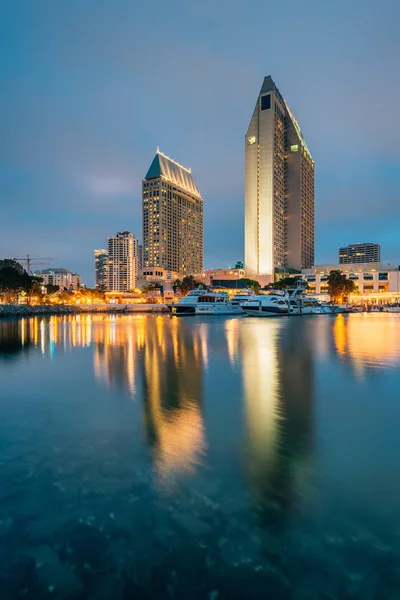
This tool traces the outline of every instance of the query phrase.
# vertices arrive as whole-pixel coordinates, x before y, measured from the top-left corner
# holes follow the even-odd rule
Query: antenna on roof
[[[156,151],[157,154],[160,153],[160,149],[158,145]]]

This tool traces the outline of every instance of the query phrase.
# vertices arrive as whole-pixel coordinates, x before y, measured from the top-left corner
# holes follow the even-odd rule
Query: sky
[[[0,258],[26,255],[56,258],[49,264],[81,273],[84,282],[93,286],[93,250],[106,246],[107,237],[127,229],[141,238],[141,184],[158,146],[164,153],[190,168],[205,202],[205,268],[225,267],[243,259],[244,187],[244,138],[264,76],[271,75],[299,122],[315,162],[316,263],[337,262],[337,247],[363,241],[381,242],[382,261],[400,264],[400,75],[400,38],[398,31],[400,4],[397,0],[310,0],[277,2],[268,0],[191,0],[67,0],[0,0]]]

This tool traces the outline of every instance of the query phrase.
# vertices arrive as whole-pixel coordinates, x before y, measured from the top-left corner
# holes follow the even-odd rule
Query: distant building
[[[61,289],[65,289],[69,291],[73,291],[79,289],[81,285],[81,277],[77,274],[62,268],[51,268],[43,270],[34,272],[35,276],[42,278],[44,286],[51,285],[57,286]]]
[[[135,261],[135,280],[137,280],[139,272],[139,244],[138,237],[137,239],[133,233],[133,254]]]
[[[338,264],[314,266],[312,269],[302,270],[302,277],[308,283],[310,293],[321,294],[328,293],[328,287],[327,282],[329,274],[331,270],[339,270],[346,275],[347,278],[352,280],[356,283],[357,290],[360,294],[377,295],[383,298],[382,294],[400,294],[400,272],[398,266],[389,264],[385,265],[378,263],[365,263],[361,264],[346,265]]]
[[[372,243],[359,243],[339,248],[339,264],[359,264],[375,262],[373,263],[379,263],[381,259],[380,244]]]
[[[245,270],[242,268],[229,268],[227,269],[208,269],[204,271],[201,275],[195,275],[195,280],[208,285],[212,285],[212,280],[229,280],[231,281],[243,279],[245,276]]]
[[[138,247],[137,240],[131,232],[125,231],[116,234],[116,236],[108,238],[108,262],[107,285],[107,291],[130,291],[136,287],[136,282],[135,249],[136,247],[136,257]]]
[[[143,245],[139,245],[138,248],[138,267],[140,270],[143,266]]]
[[[263,284],[274,280],[275,268],[290,268],[298,270],[311,267],[314,263],[314,162],[298,123],[271,77],[269,76],[264,79],[245,138],[245,268],[247,277],[258,280]]]
[[[95,288],[101,290],[106,290],[107,286],[108,260],[108,251],[105,249],[97,249],[94,252],[95,278],[94,276],[95,284]]]
[[[178,273],[182,276],[203,272],[203,201],[190,170],[184,167],[157,150],[157,152],[142,184],[143,232],[143,262],[142,267],[161,267],[170,271]]]
[[[139,273],[137,283],[137,287],[140,288],[143,286],[151,284],[157,284],[164,285],[165,281],[170,280],[174,281],[179,278],[179,273],[169,271],[161,267],[144,267],[139,269]]]

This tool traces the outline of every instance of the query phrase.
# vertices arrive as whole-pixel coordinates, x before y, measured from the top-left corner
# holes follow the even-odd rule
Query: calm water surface
[[[289,319],[172,319],[162,316],[79,316],[0,321],[0,600],[19,598],[84,600],[173,599],[331,599],[394,600],[400,596],[400,316],[385,314]]]

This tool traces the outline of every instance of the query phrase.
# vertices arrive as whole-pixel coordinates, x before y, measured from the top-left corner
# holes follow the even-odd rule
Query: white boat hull
[[[230,305],[224,304],[226,303],[221,303],[221,305],[216,304],[214,305],[204,305],[196,306],[195,311],[195,315],[238,315],[243,314],[243,310],[240,306]]]
[[[287,307],[269,306],[254,302],[252,306],[250,302],[242,307],[244,312],[249,316],[258,317],[268,317],[266,318],[284,316],[300,316],[302,315],[307,316],[311,315],[332,314],[332,311],[320,306],[308,306],[302,307],[301,312],[298,307],[291,306],[289,312]]]

